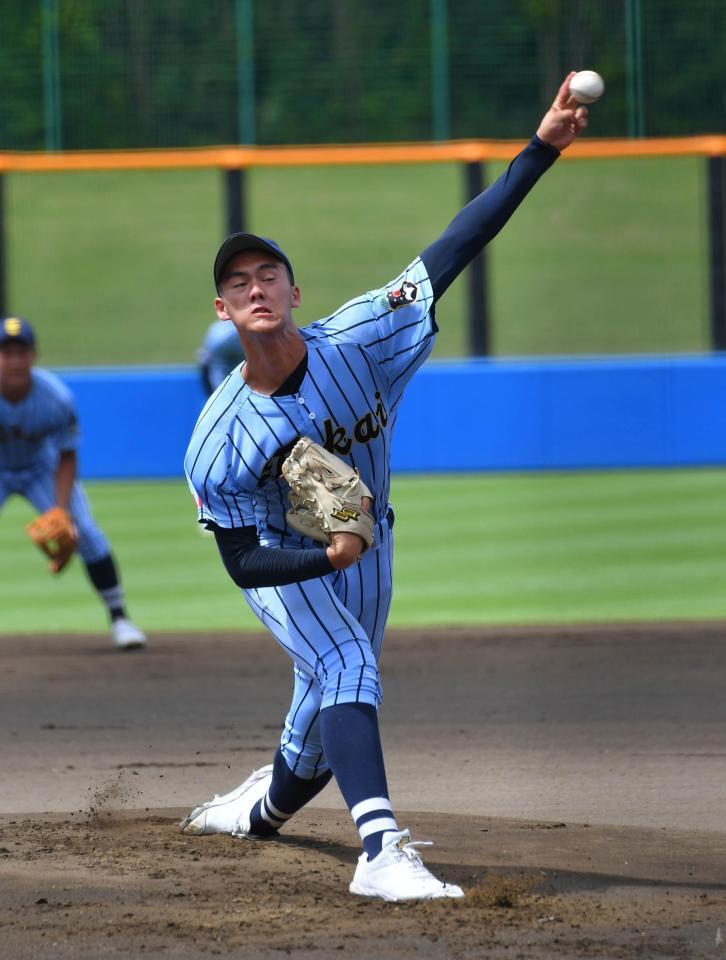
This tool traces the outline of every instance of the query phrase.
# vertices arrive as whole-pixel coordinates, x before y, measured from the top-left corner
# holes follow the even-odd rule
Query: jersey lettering
[[[379,436],[382,428],[386,427],[388,423],[388,414],[383,404],[380,392],[376,391],[375,396],[378,402],[375,411],[368,411],[355,422],[353,429],[353,437],[358,443],[367,444]],[[352,439],[348,435],[344,427],[334,425],[332,418],[327,418],[323,424],[325,432],[323,444],[330,452],[346,455],[350,452],[352,445]]]
[[[352,446],[352,440],[348,437],[344,428],[339,426],[333,428],[333,421],[328,417],[323,423],[325,434],[323,444],[325,448],[331,452],[343,455],[347,455],[350,451]]]
[[[0,442],[8,442],[11,440],[22,440],[32,442],[36,442],[44,437],[47,433],[47,431],[32,432],[23,430],[19,425],[7,428],[0,427]]]

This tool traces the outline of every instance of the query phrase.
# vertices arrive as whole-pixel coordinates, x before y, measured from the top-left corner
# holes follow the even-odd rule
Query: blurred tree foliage
[[[257,142],[264,144],[410,140],[431,138],[432,67],[429,4],[421,0],[266,0],[254,0],[254,91],[241,91],[234,0],[57,0],[59,15],[61,122],[64,149],[188,145],[238,142],[240,97],[254,95]],[[623,0],[447,0],[451,137],[520,138],[529,134],[567,69],[596,68],[606,77],[607,95],[597,107],[597,135],[622,136],[627,132],[627,54]],[[723,0],[642,0],[642,68],[646,134],[650,136],[722,131],[726,110],[722,73],[726,43],[726,7]],[[44,145],[42,0],[4,0],[0,8],[0,149],[42,149]]]

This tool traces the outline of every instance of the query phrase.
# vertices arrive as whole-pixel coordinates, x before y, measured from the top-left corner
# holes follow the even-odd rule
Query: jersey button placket
[[[303,411],[304,410],[307,414],[307,418],[312,421],[316,419],[316,414],[308,408],[304,397],[300,395],[297,397],[297,401]]]

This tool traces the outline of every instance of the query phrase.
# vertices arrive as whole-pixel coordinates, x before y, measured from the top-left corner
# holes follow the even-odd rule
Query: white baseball
[[[601,97],[604,92],[605,87],[603,79],[597,72],[590,70],[584,70],[575,74],[570,81],[569,86],[569,95],[580,103],[587,104],[595,102]]]

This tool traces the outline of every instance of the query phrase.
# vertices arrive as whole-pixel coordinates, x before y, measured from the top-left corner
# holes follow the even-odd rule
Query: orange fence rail
[[[214,167],[225,169],[278,166],[388,164],[454,162],[474,163],[495,160],[510,160],[525,144],[521,142],[476,140],[433,143],[370,144],[352,145],[261,147],[222,146],[203,148],[144,150],[62,152],[58,153],[12,152],[0,153],[0,173],[99,170],[191,168]],[[596,139],[579,141],[564,153],[564,159],[672,156],[726,156],[726,135],[706,135],[697,137],[637,139]]]

